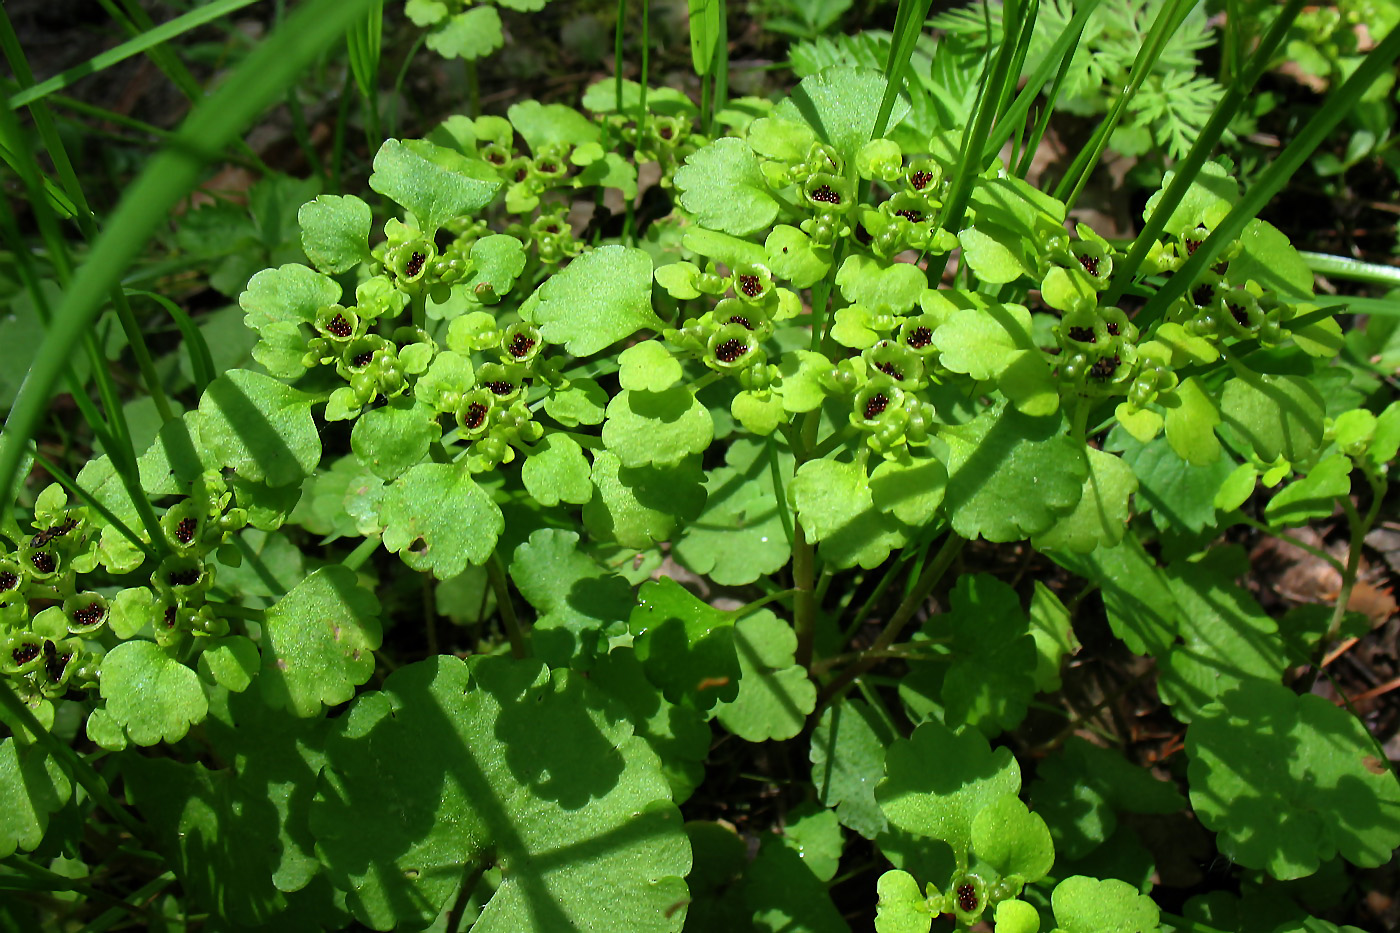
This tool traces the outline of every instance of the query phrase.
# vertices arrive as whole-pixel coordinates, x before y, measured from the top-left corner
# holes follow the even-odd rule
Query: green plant
[[[470,62],[486,56],[502,47],[504,40],[501,18],[495,6],[488,3],[475,3],[471,0],[406,0],[405,13],[415,25],[429,30],[426,40],[427,47],[445,58],[460,58]],[[520,13],[534,13],[543,9],[549,0],[499,0],[498,6]]]
[[[60,868],[88,858],[102,870],[67,889],[106,898],[107,859],[145,859],[114,909],[151,919],[142,904],[177,878],[183,897],[160,902],[183,923],[222,927],[524,930],[847,929],[831,893],[844,863],[881,933],[993,924],[1010,932],[1185,929],[1249,931],[1264,901],[1271,931],[1327,928],[1298,879],[1385,864],[1400,841],[1400,782],[1361,722],[1306,690],[1326,648],[1358,627],[1347,606],[1365,536],[1381,515],[1400,438],[1400,409],[1365,362],[1383,332],[1344,335],[1302,258],[1219,163],[1188,160],[1147,203],[1136,242],[1111,244],[997,158],[994,131],[1021,137],[1034,82],[1012,100],[1032,33],[1025,5],[1008,5],[1014,29],[965,106],[921,109],[893,80],[916,53],[921,12],[906,4],[891,36],[861,39],[883,67],[827,66],[773,104],[732,100],[697,109],[681,94],[616,79],[585,91],[584,110],[530,101],[378,147],[367,185],[382,201],[322,193],[297,211],[301,261],[257,271],[239,297],[256,364],[215,373],[196,331],[183,328],[198,401],[139,446],[101,366],[84,415],[105,449],[72,477],[8,424],[1,467],[33,453],[55,481],[0,529],[11,548],[0,561],[0,801],[1,885],[64,891]],[[1094,719],[1080,712],[1043,742],[1019,732],[1101,609],[1105,640],[1155,663],[1155,693],[1184,734],[1187,761],[1157,770],[1073,734]],[[1223,532],[1252,528],[1277,537],[1340,509],[1351,537],[1337,603],[1272,617],[1238,581],[1247,562]],[[1189,811],[1236,867],[1240,896],[1216,892],[1166,916],[1150,895],[1153,867],[1131,821]],[[756,766],[784,783],[788,808],[749,852],[715,783]],[[1012,545],[1059,576],[1023,585],[974,555]],[[16,401],[13,426],[53,387],[51,343]],[[1400,52],[1400,38],[1385,41],[1339,94],[1349,102]],[[663,217],[637,207],[639,167],[677,208]],[[15,923],[72,916],[66,904],[23,904]],[[1305,131],[1267,184],[1316,146],[1322,123]],[[683,587],[679,568],[736,599],[725,604]],[[439,651],[439,612],[453,622],[463,657]],[[269,257],[281,253],[282,225],[258,222]],[[80,318],[82,293],[68,292],[55,322]],[[21,261],[38,306],[51,294]],[[620,232],[602,206],[623,202]]]

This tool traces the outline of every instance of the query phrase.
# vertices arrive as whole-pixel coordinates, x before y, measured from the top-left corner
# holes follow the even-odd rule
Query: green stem
[[[950,529],[942,546],[872,645],[867,649],[863,658],[855,663],[823,689],[817,704],[817,712],[839,697],[854,681],[878,662],[878,654],[888,650],[955,560],[967,541]]]
[[[1342,562],[1321,549],[1309,544],[1289,533],[1275,528],[1242,513],[1237,513],[1236,518],[1242,523],[1264,534],[1286,542],[1325,562],[1341,575],[1346,574],[1346,569]]]
[[[1310,690],[1321,668],[1321,662],[1328,646],[1335,642],[1339,634],[1358,575],[1364,539],[1374,525],[1384,500],[1387,485],[1384,480],[1375,478],[1367,470],[1366,475],[1372,489],[1372,502],[1364,518],[1359,515],[1349,497],[1340,497],[1340,503],[1347,516],[1351,532],[1350,537],[1348,558],[1342,578],[1342,582],[1327,630],[1314,649],[1311,672],[1306,680],[1304,690]]]
[[[805,668],[811,667],[816,615],[815,582],[815,558],[813,544],[808,540],[800,519],[795,522],[792,557],[794,588],[794,626],[797,637],[795,664]]]
[[[1311,271],[1333,278],[1387,286],[1393,288],[1400,288],[1400,269],[1394,266],[1371,263],[1344,257],[1305,251],[1298,252]]]
[[[520,660],[528,657],[529,653],[525,637],[515,612],[510,594],[509,585],[503,563],[495,551],[485,565],[489,581],[495,593],[497,605],[511,648],[513,657]]]
[[[342,560],[342,565],[348,569],[357,572],[378,548],[381,543],[379,537],[367,537],[358,545]]]
[[[147,829],[111,797],[104,779],[86,761],[67,745],[57,740],[37,719],[29,708],[12,690],[7,680],[0,678],[0,704],[6,708],[34,738],[37,743],[46,748],[52,756],[66,764],[72,776],[88,793],[93,800],[135,838],[150,846]]]

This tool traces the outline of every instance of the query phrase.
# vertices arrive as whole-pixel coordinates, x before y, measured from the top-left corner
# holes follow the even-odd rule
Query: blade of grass
[[[0,488],[9,488],[27,443],[42,418],[50,390],[65,366],[67,357],[100,308],[103,296],[120,278],[176,202],[195,186],[202,168],[253,119],[273,102],[313,59],[342,36],[349,24],[367,8],[368,0],[310,0],[291,13],[283,25],[248,55],[216,92],[200,103],[179,130],[177,142],[154,157],[131,185],[66,292],[55,317],[53,332],[46,338],[6,420],[0,452]]]
[[[1236,74],[1227,87],[1225,93],[1185,158],[1175,168],[1173,178],[1121,264],[1115,264],[1113,278],[1103,300],[1106,305],[1116,304],[1160,235],[1167,221],[1186,194],[1219,140],[1246,100],[1249,93],[1272,62],[1275,51],[1283,41],[1290,26],[1302,8],[1304,0],[1289,0],[1251,57],[1248,71]]]
[[[1334,278],[1400,288],[1400,268],[1357,260],[1351,258],[1304,251],[1298,251],[1300,255],[1312,271]]]
[[[1214,263],[1227,244],[1237,239],[1248,223],[1287,183],[1373,83],[1390,68],[1400,52],[1400,30],[1394,30],[1376,46],[1343,84],[1333,92],[1293,140],[1264,172],[1186,262],[1164,285],[1143,309],[1140,316],[1149,323],[1160,317],[1169,306],[1189,290],[1202,270]]]
[[[222,16],[252,4],[256,0],[215,0],[207,5],[198,7],[96,56],[45,81],[23,90],[9,98],[8,105],[12,110],[41,99],[49,94],[63,89],[80,79],[96,73]]]
[[[188,314],[181,308],[167,297],[148,291],[127,289],[128,294],[146,297],[160,304],[171,316],[182,335],[190,360],[196,394],[202,396],[209,383],[217,377],[209,348],[203,336]]]
[[[884,67],[886,87],[877,112],[871,138],[881,138],[885,133],[894,102],[905,83],[908,64],[922,30],[923,23],[927,18],[931,0],[900,0],[892,33],[890,48]]]

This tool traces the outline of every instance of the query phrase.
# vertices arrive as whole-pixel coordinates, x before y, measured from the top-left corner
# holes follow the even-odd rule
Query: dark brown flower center
[[[723,342],[716,347],[715,354],[720,361],[726,363],[731,363],[747,353],[749,349],[745,341],[736,338],[732,338]]]
[[[1071,326],[1067,332],[1069,338],[1075,341],[1083,343],[1090,343],[1094,341],[1095,337],[1093,329],[1081,326]]]
[[[1115,373],[1121,362],[1117,354],[1097,359],[1092,365],[1089,373],[1092,378],[1099,380],[1107,380]]]
[[[922,190],[932,181],[933,177],[932,172],[925,170],[919,170],[912,173],[909,177],[910,184],[917,190]]]
[[[56,683],[61,680],[63,674],[69,662],[73,657],[72,653],[58,654],[56,647],[52,642],[46,641],[43,647],[45,658],[45,673],[50,681]]]
[[[1092,276],[1097,276],[1100,263],[1099,257],[1088,254],[1082,254],[1077,258],[1085,270]]]
[[[464,426],[469,430],[475,430],[483,424],[488,410],[486,406],[479,402],[472,402],[468,407],[463,420]]]
[[[74,619],[80,626],[87,627],[95,625],[101,622],[105,616],[106,612],[105,608],[99,603],[93,603],[78,609],[73,612]]]
[[[337,313],[326,325],[326,329],[333,335],[340,338],[345,338],[350,336],[353,332],[350,325],[341,314]]]
[[[840,204],[842,199],[829,185],[822,185],[814,191],[811,195],[812,200],[819,202],[833,204]]]
[[[733,315],[729,318],[727,323],[734,323],[742,326],[749,330],[753,330],[751,323],[745,316],[739,315]]]
[[[1249,315],[1243,307],[1235,304],[1229,304],[1228,308],[1235,321],[1242,327],[1250,327]]]
[[[877,362],[873,365],[877,370],[885,374],[898,381],[903,381],[904,377],[903,373],[891,362]]]
[[[18,575],[10,571],[0,571],[0,592],[6,592],[12,590],[17,586],[19,580]]]
[[[877,393],[871,397],[867,402],[864,409],[864,416],[866,420],[874,420],[888,408],[889,400],[887,396],[883,393]]]
[[[514,383],[503,380],[498,380],[486,383],[486,386],[495,394],[499,396],[507,395],[514,391],[516,387]]]
[[[34,660],[40,654],[40,646],[30,643],[23,643],[12,650],[12,657],[15,663],[19,665],[24,665]]]
[[[191,544],[198,529],[198,521],[192,517],[188,517],[181,520],[177,525],[175,532],[176,539],[182,544]]]
[[[741,291],[748,297],[756,297],[760,294],[762,290],[760,278],[756,275],[740,274],[738,277],[738,283]]]
[[[172,571],[168,576],[169,583],[173,586],[190,586],[196,584],[200,578],[201,574],[200,568],[191,567]]]
[[[975,912],[979,906],[979,902],[973,885],[969,884],[963,884],[957,888],[956,893],[958,906],[963,911],[967,913]]]
[[[358,368],[362,368],[367,366],[371,363],[373,356],[373,351],[366,351],[352,358],[352,365]]]
[[[416,277],[422,270],[427,258],[421,253],[416,251],[412,253],[410,258],[404,269],[404,275],[409,278]]]
[[[31,562],[35,569],[42,574],[48,574],[53,573],[56,568],[57,564],[56,560],[53,555],[46,552],[39,552],[31,555]]]
[[[508,347],[508,352],[513,356],[517,358],[524,358],[536,344],[535,340],[523,333],[517,333],[512,339]]]
[[[1191,298],[1195,305],[1201,307],[1210,303],[1214,297],[1214,290],[1212,286],[1208,284],[1204,284],[1196,287],[1191,293]]]
[[[914,349],[921,349],[930,345],[932,338],[932,333],[930,329],[923,326],[919,326],[909,333],[906,339],[907,345]]]
[[[895,211],[894,215],[902,217],[912,223],[922,223],[924,214],[920,211],[915,209],[905,209]]]

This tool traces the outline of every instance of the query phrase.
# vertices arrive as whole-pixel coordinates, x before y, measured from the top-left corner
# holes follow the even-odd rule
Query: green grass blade
[[[383,0],[373,0],[365,16],[350,27],[346,35],[349,64],[362,97],[369,99],[377,94],[380,63],[383,20]]]
[[[5,424],[0,455],[0,488],[9,488],[28,442],[42,419],[50,391],[82,333],[88,329],[103,300],[141,250],[157,226],[165,222],[173,205],[197,184],[202,167],[281,94],[319,54],[342,37],[346,28],[367,9],[369,0],[312,0],[298,7],[271,36],[250,54],[216,92],[198,106],[180,129],[176,143],[155,156],[129,188],[68,289],[55,316],[54,326],[39,352]]]
[[[877,112],[872,138],[884,136],[895,99],[904,86],[908,65],[931,6],[931,0],[900,0],[890,47],[884,70],[886,88]]]
[[[1245,102],[1250,91],[1272,62],[1275,51],[1283,41],[1289,28],[1306,0],[1289,0],[1254,53],[1249,70],[1236,76],[1229,84],[1224,95],[1184,159],[1175,168],[1175,175],[1138,235],[1125,259],[1115,266],[1112,282],[1103,299],[1105,305],[1114,305],[1131,282],[1169,218],[1187,192],[1219,140]]]
[[[1357,260],[1351,258],[1304,251],[1298,253],[1312,271],[1333,278],[1386,286],[1393,288],[1400,288],[1400,268]]]
[[[1201,271],[1214,263],[1227,244],[1237,239],[1248,223],[1292,178],[1298,170],[1374,82],[1391,67],[1400,52],[1400,30],[1394,30],[1375,47],[1340,88],[1333,92],[1294,139],[1264,172],[1181,268],[1167,281],[1141,312],[1143,319],[1149,323],[1160,317],[1170,305],[1190,289]]]
[[[41,99],[49,94],[63,89],[82,78],[98,72],[222,16],[252,4],[256,0],[215,0],[206,6],[202,6],[142,34],[79,65],[10,97],[8,105],[12,110]]]
[[[171,316],[182,335],[190,360],[196,394],[200,396],[217,375],[209,348],[202,334],[187,313],[167,297],[149,291],[128,289],[126,293],[148,298],[160,304]]]

